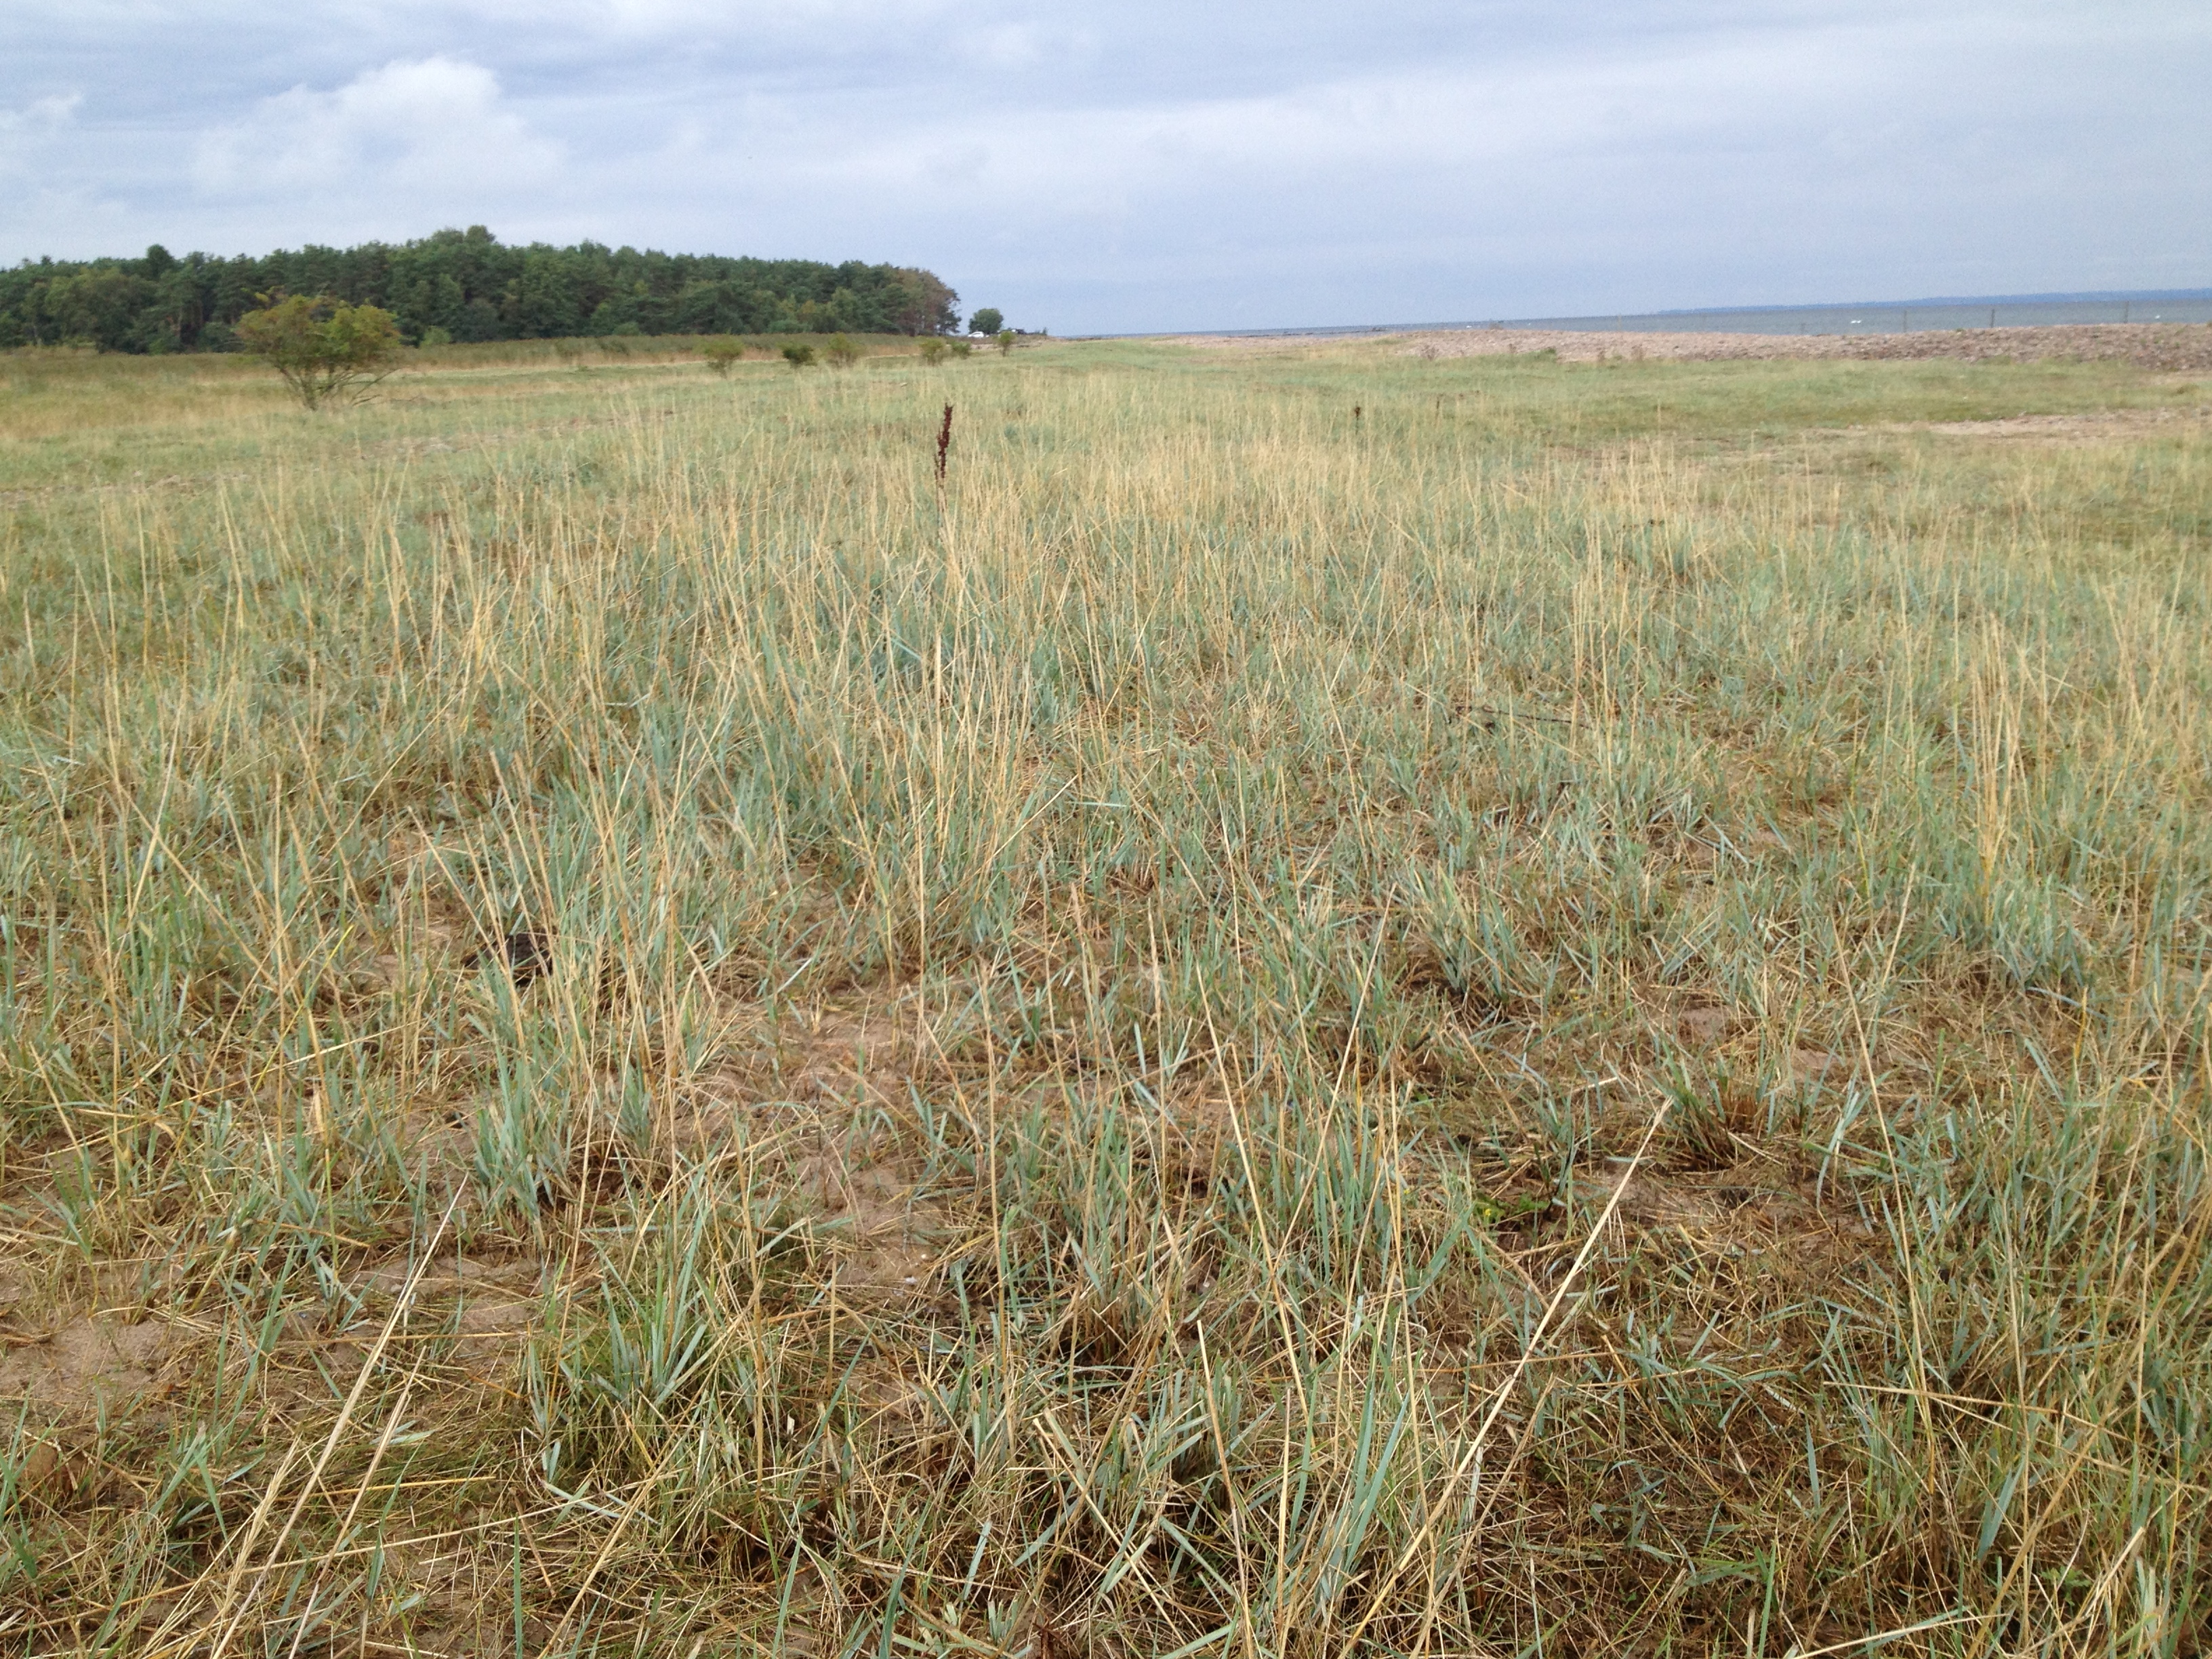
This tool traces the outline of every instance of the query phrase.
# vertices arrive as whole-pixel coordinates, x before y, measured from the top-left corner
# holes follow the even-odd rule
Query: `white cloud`
[[[301,87],[261,100],[244,119],[209,130],[198,145],[194,173],[201,191],[216,197],[289,197],[312,191],[347,198],[403,192],[433,210],[543,185],[557,176],[562,152],[504,102],[497,76],[476,63],[437,55],[416,61],[398,60],[364,72],[333,92]]]
[[[83,100],[81,92],[38,98],[20,110],[0,109],[0,133],[45,135],[52,133],[71,120]]]
[[[334,0],[310,8],[268,0],[13,0],[0,8],[0,55],[15,106],[0,112],[0,258],[121,251],[149,242],[230,251],[414,235],[479,221],[509,240],[594,238],[663,247],[922,262],[977,302],[1063,330],[1610,311],[1678,304],[2101,286],[2203,285],[2212,270],[2212,11],[2200,0],[1383,0],[1352,11],[1339,0],[1128,0],[1110,9],[1023,0]]]
[[[1098,46],[1097,33],[1090,28],[1070,28],[1049,26],[1026,18],[970,29],[957,37],[961,55],[973,64],[987,70],[1004,72],[1025,71],[1062,65],[1091,57]]]
[[[82,100],[81,93],[40,97],[20,109],[0,108],[0,174],[30,172],[33,157],[70,125]]]

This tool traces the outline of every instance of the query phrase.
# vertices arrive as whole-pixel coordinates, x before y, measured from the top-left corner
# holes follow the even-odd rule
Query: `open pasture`
[[[2203,378],[2081,363],[1428,362],[1389,342],[1243,350],[1098,343],[830,371],[447,351],[364,408],[308,416],[237,362],[0,356],[0,1642],[11,1653],[1194,1656],[1732,1654],[2199,1655],[2210,1638],[2212,732],[2212,449]]]

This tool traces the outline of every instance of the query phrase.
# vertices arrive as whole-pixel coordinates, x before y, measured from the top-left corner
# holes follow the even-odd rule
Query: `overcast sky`
[[[0,9],[0,259],[197,248],[222,252],[410,236],[480,222],[507,240],[591,239],[670,249],[919,263],[1017,324],[1061,332],[1435,320],[1965,294],[2212,285],[2212,3],[2191,0],[1486,0],[1456,5],[1412,0],[1138,0],[1110,9],[951,0],[9,0]]]

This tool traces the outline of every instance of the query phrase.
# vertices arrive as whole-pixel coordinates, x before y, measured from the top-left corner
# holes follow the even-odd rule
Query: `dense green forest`
[[[929,270],[883,264],[674,254],[598,245],[507,246],[481,225],[398,245],[373,242],[346,249],[318,246],[227,258],[194,252],[179,258],[157,245],[137,258],[28,262],[0,272],[0,346],[85,343],[109,351],[148,352],[234,349],[234,322],[272,293],[328,295],[352,304],[374,304],[392,313],[407,340],[484,341],[590,335],[817,331],[925,334],[957,329],[956,293]]]

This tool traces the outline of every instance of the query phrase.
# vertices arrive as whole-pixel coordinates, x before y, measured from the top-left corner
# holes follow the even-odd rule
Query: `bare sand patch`
[[[131,1322],[97,1315],[72,1320],[44,1340],[14,1347],[0,1363],[0,1400],[23,1401],[46,1407],[70,1409],[112,1403],[142,1395],[153,1387],[169,1345],[170,1328],[158,1321]]]
[[[2212,417],[2212,407],[2191,409],[2163,408],[2068,414],[2036,414],[1985,420],[1904,423],[1879,429],[1954,435],[2053,441],[2089,437],[2133,438],[2152,429],[2202,424]]]
[[[1679,331],[1533,330],[1488,328],[1427,331],[1396,337],[1404,353],[1431,359],[1555,353],[1561,361],[1908,360],[2121,362],[2148,368],[2177,371],[2212,370],[2212,325],[2097,324],[1945,331],[1883,335],[1780,335]]]

